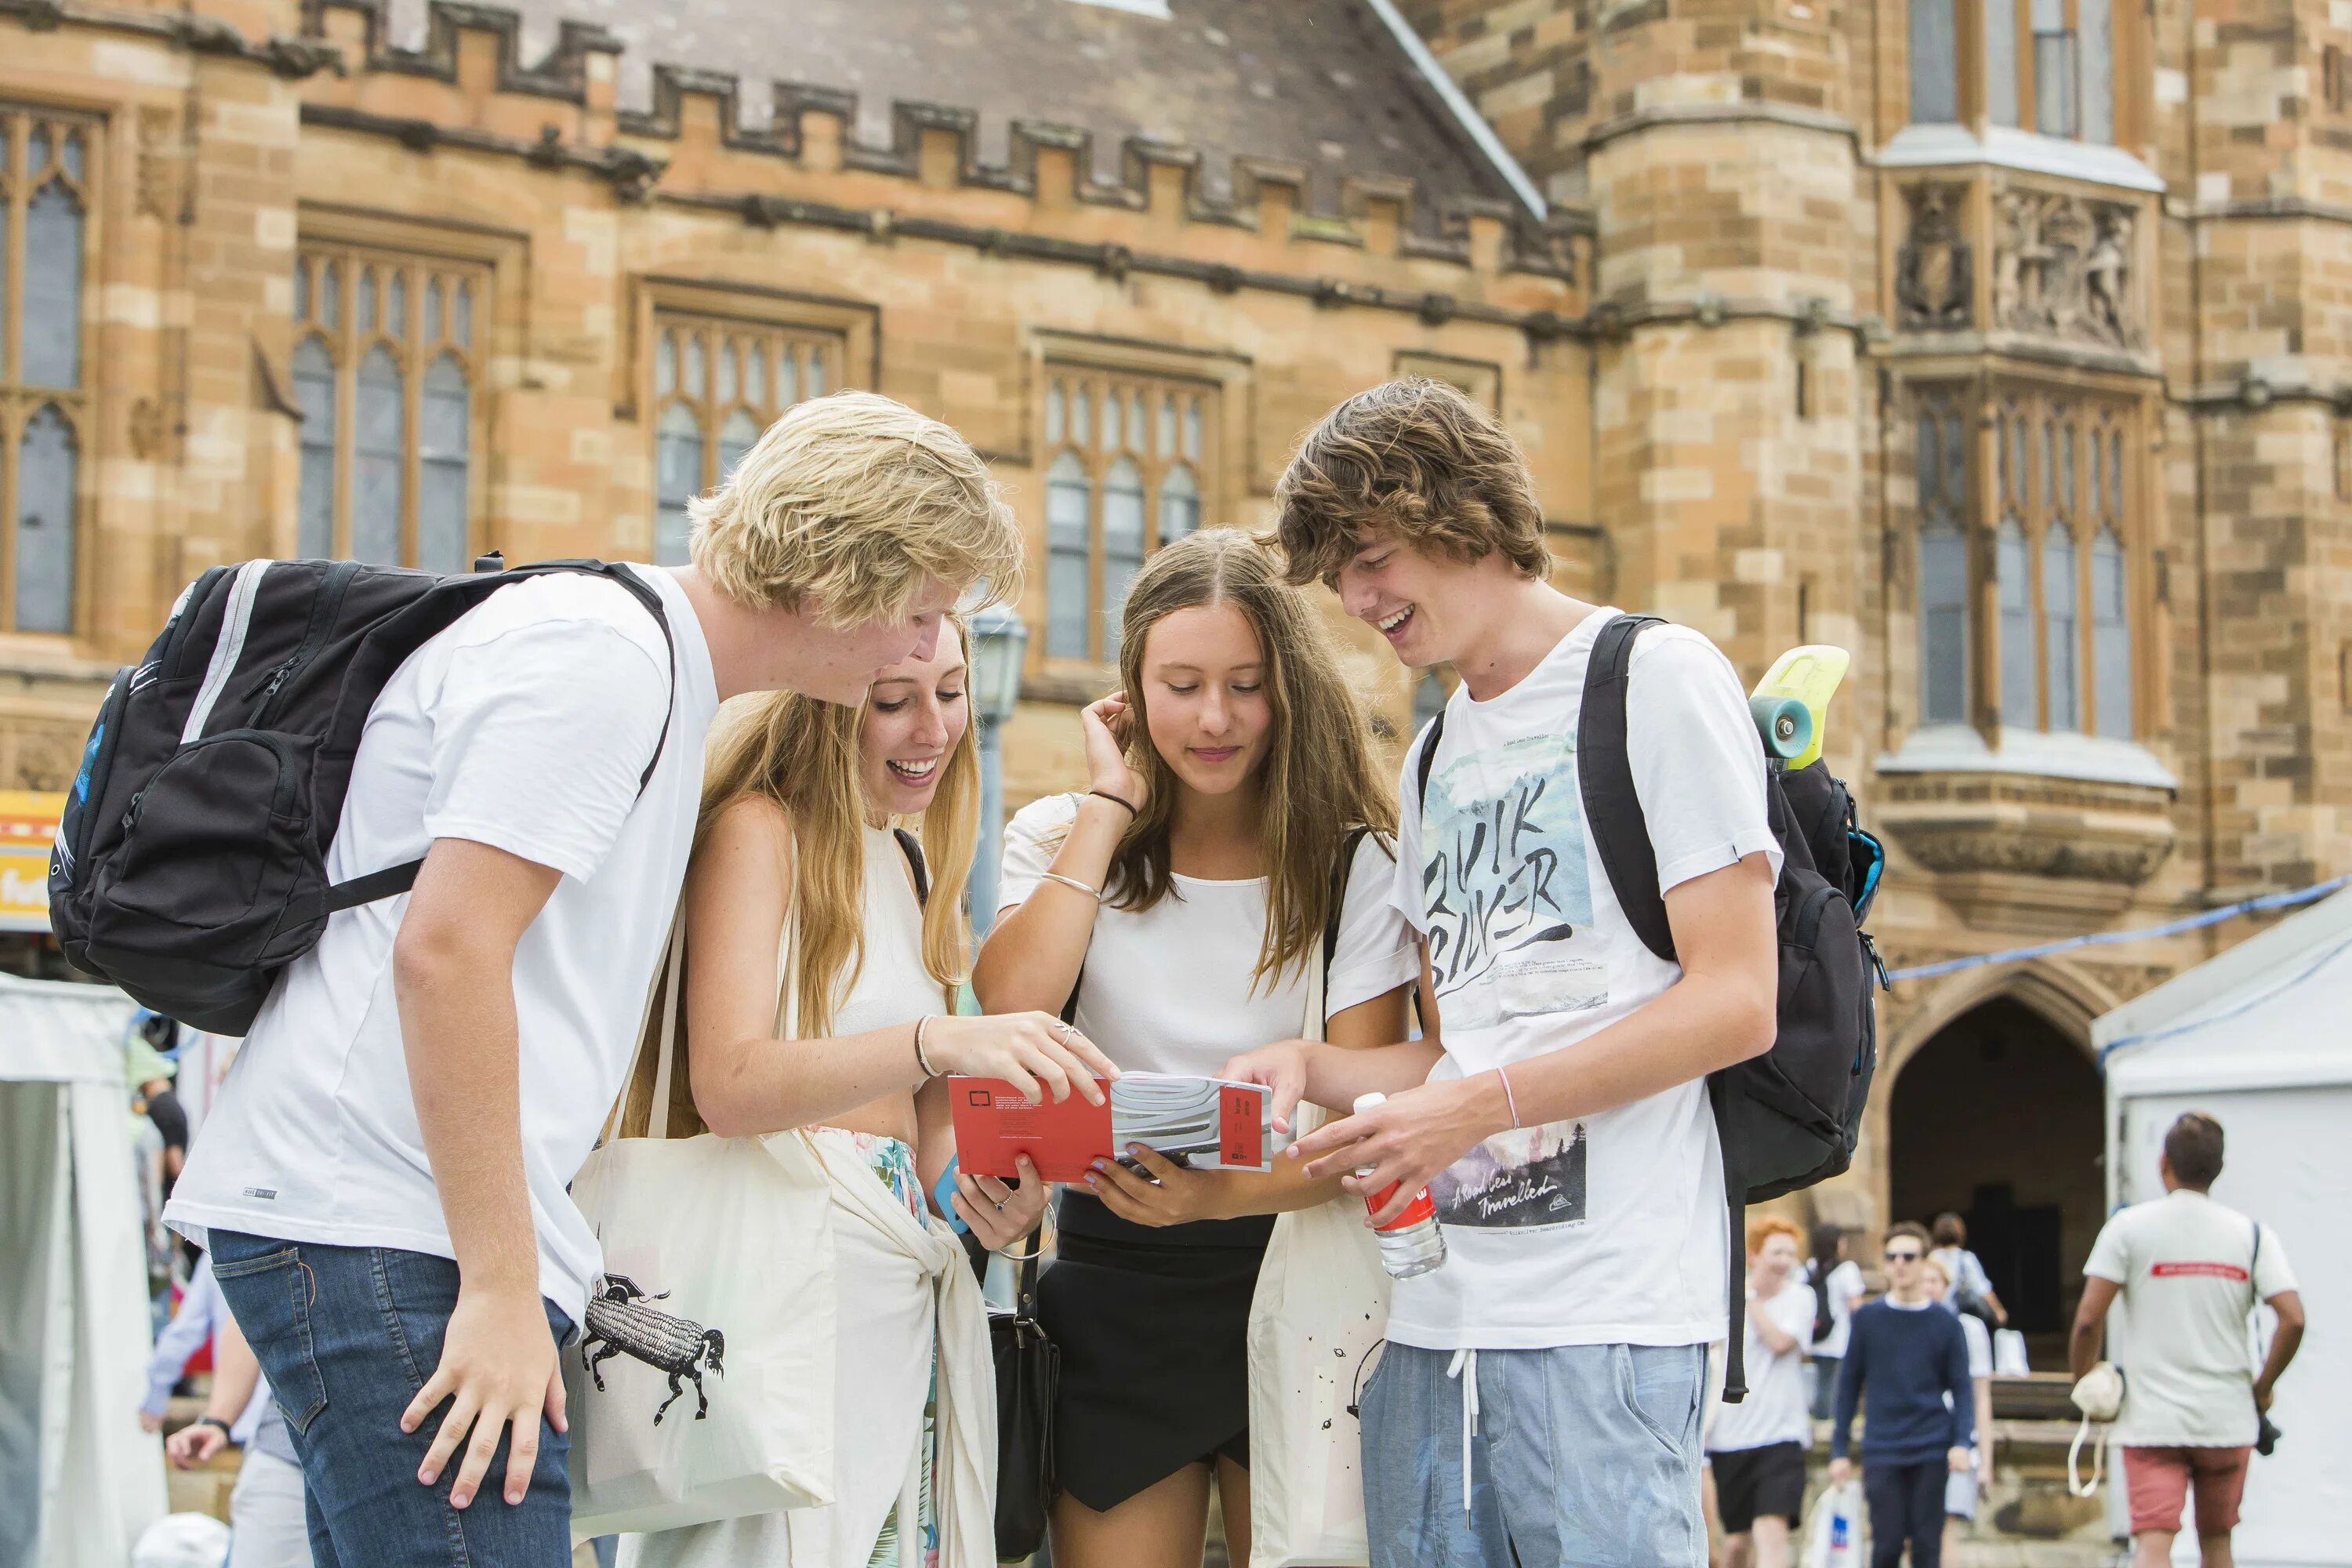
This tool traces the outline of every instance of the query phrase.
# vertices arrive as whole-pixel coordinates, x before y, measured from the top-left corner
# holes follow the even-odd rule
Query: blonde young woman
[[[1405,986],[1416,970],[1408,931],[1389,900],[1394,806],[1371,758],[1367,723],[1320,618],[1255,542],[1234,531],[1207,531],[1162,548],[1136,577],[1121,615],[1121,691],[1082,712],[1089,790],[1034,802],[1008,826],[998,921],[975,967],[974,984],[988,1009],[1059,1009],[1075,994],[1076,1024],[1124,1068],[1215,1075],[1230,1057],[1300,1033],[1309,976],[1335,913],[1339,937],[1326,998],[1329,1038],[1342,1046],[1375,1046],[1403,1038]],[[1213,1472],[1234,1563],[1246,1564],[1249,1513],[1245,1338],[1249,1304],[1276,1213],[1329,1199],[1337,1183],[1307,1183],[1289,1161],[1271,1173],[1192,1172],[1143,1150],[1135,1171],[1112,1164],[1063,1192],[1057,1260],[1040,1281],[1040,1313],[1063,1358],[1055,1442],[1062,1491],[1052,1520],[1056,1568],[1176,1568],[1199,1563]]]
[[[977,767],[965,694],[966,655],[960,629],[940,637],[936,653],[887,667],[856,708],[785,694],[760,700],[714,745],[686,889],[688,1106],[673,1106],[671,1121],[735,1137],[806,1127],[835,1184],[835,1266],[840,1291],[834,1503],[626,1540],[622,1563],[717,1568],[975,1568],[994,1562],[990,1498],[978,1500],[978,1530],[958,1530],[966,1509],[940,1520],[932,1508],[934,1346],[970,1342],[981,1311],[975,1290],[943,1291],[895,1233],[899,1216],[935,1235],[943,1219],[927,1205],[954,1152],[941,1075],[954,1071],[1008,1078],[1063,1099],[1076,1090],[1099,1100],[1094,1077],[1110,1067],[1076,1030],[1045,1014],[966,1019],[950,1016],[965,958],[961,899],[975,837]],[[1018,1185],[958,1174],[951,1210],[991,1249],[1024,1237],[1044,1210],[1045,1185],[1026,1168]],[[891,821],[919,818],[931,887],[921,900],[911,851]],[[973,1321],[941,1324],[935,1312],[961,1308]],[[993,1430],[978,1434],[992,1473]]]

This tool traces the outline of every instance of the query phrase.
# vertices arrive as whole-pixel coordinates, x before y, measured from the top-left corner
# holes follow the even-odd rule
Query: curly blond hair
[[[927,577],[958,591],[984,581],[989,600],[1008,599],[1018,593],[1024,554],[1019,527],[981,458],[954,429],[884,395],[849,390],[799,403],[772,425],[718,489],[689,501],[691,561],[713,584],[735,601],[752,608],[796,608],[812,599],[816,618],[833,627],[905,620]]]
[[[1378,385],[1339,403],[1306,436],[1276,488],[1278,539],[1291,583],[1330,582],[1358,551],[1367,532],[1391,534],[1425,553],[1470,562],[1500,552],[1522,577],[1543,579],[1550,569],[1539,506],[1523,454],[1499,422],[1453,385],[1427,378],[1405,378]]]

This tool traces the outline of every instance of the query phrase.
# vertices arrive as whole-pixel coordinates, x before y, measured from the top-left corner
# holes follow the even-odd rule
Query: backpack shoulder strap
[[[1660,616],[1620,615],[1600,629],[1590,658],[1578,728],[1577,763],[1585,827],[1629,923],[1649,950],[1666,962],[1675,962],[1675,951],[1659,883],[1655,857],[1631,770],[1627,746],[1630,661],[1635,637],[1645,626],[1665,624]]]
[[[927,906],[930,889],[927,864],[919,842],[914,834],[901,826],[893,829],[894,836],[909,866],[919,907]]]
[[[561,571],[595,575],[614,582],[640,602],[661,631],[669,658],[671,689],[656,746],[641,773],[637,791],[642,795],[663,754],[675,713],[677,666],[675,636],[657,591],[625,567],[590,558],[550,561],[501,571],[482,570],[498,552],[477,559],[475,573],[448,579],[403,610],[355,662],[355,689],[377,690],[415,650],[505,584]],[[326,889],[324,910],[331,915],[410,890],[425,862],[420,858],[353,878]],[[354,750],[371,705],[349,703],[337,716],[338,728],[327,744]]]
[[[1362,840],[1371,830],[1360,824],[1345,836],[1335,871],[1334,895],[1323,932],[1322,957],[1327,990],[1330,969],[1336,956],[1353,865]]]
[[[1416,763],[1417,777],[1415,798],[1416,809],[1425,814],[1426,795],[1436,752],[1442,738],[1445,721],[1444,710],[1442,707],[1427,726]]]

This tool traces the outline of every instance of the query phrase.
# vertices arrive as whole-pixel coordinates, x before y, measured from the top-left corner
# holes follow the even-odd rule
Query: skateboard
[[[1776,660],[1752,691],[1748,703],[1769,754],[1781,769],[1795,770],[1808,766],[1822,754],[1830,702],[1851,666],[1849,650],[1830,645],[1807,645],[1789,650]]]

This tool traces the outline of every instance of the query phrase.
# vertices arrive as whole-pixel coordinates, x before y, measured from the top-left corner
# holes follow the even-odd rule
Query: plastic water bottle
[[[1375,1228],[1383,1264],[1391,1278],[1407,1279],[1433,1270],[1444,1263],[1447,1251],[1430,1193],[1424,1186],[1392,1222]],[[1385,1095],[1375,1092],[1358,1097],[1352,1105],[1358,1115],[1385,1102]],[[1376,1213],[1393,1196],[1397,1186],[1366,1198],[1368,1212]],[[1370,1167],[1358,1170],[1359,1176],[1370,1176]]]

